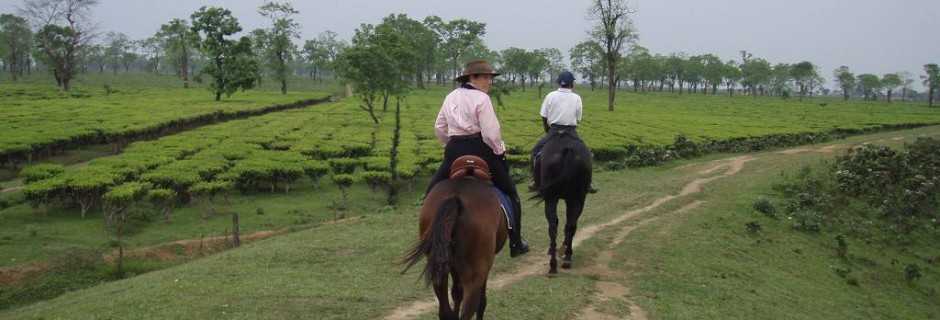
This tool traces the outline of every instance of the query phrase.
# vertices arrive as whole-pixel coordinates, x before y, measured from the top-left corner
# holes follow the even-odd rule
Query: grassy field
[[[907,252],[861,242],[850,242],[850,252],[858,263],[849,266],[859,285],[850,285],[833,270],[844,262],[834,256],[832,234],[810,235],[791,230],[789,223],[769,219],[754,211],[751,205],[758,196],[772,196],[771,187],[782,174],[836,155],[824,150],[843,150],[853,144],[868,142],[895,145],[921,135],[940,136],[939,127],[861,136],[835,142],[836,147],[811,146],[802,152],[785,153],[767,152],[750,155],[738,172],[708,170],[727,163],[728,154],[634,170],[597,172],[596,181],[602,192],[589,197],[581,231],[636,211],[620,223],[602,228],[576,248],[575,269],[555,277],[545,277],[545,224],[537,204],[527,200],[525,232],[535,249],[525,259],[511,260],[504,253],[499,256],[494,274],[497,279],[535,269],[535,273],[490,294],[489,315],[494,318],[543,319],[576,319],[591,305],[604,312],[626,314],[631,303],[639,304],[652,319],[692,319],[707,318],[752,319],[756,316],[769,319],[870,318],[900,319],[935,318],[939,313],[936,293],[940,271],[936,265],[927,265],[921,280],[910,285],[903,280],[903,271],[892,259],[904,262],[918,259],[912,252],[922,255],[940,255],[930,242],[919,243]],[[431,298],[430,290],[421,286],[415,272],[399,276],[398,258],[415,237],[415,206],[411,203],[386,212],[360,207],[348,210],[349,219],[266,240],[180,266],[94,287],[0,314],[1,318],[22,319],[87,317],[96,318],[246,318],[269,319],[307,317],[322,319],[374,319],[414,300]],[[598,302],[598,281],[617,283],[630,289],[629,294]],[[654,200],[675,194],[698,179],[708,179],[701,192],[671,198],[657,206],[649,206]],[[606,267],[626,273],[620,275],[595,273],[605,251],[613,255]],[[305,198],[309,193],[300,191],[291,198],[298,205],[321,201],[327,197]],[[252,201],[285,202],[287,198],[280,195],[261,195]],[[745,225],[757,221],[763,228],[758,234],[749,233]],[[619,245],[611,245],[624,230],[632,230]]]
[[[248,196],[235,196],[235,200],[251,198],[273,187],[279,194],[289,187],[299,192],[313,184],[305,175],[305,169],[329,166],[333,157],[352,157],[359,173],[387,171],[392,121],[391,112],[379,112],[382,122],[375,127],[352,98],[340,102],[303,109],[280,112],[208,126],[156,140],[133,143],[120,155],[96,159],[80,167],[68,168],[51,187],[67,190],[83,181],[94,180],[100,196],[108,188],[130,181],[148,181],[159,187],[168,188],[187,198],[202,199],[188,191],[201,182],[234,181],[251,191]],[[584,92],[587,110],[581,134],[593,149],[618,148],[640,143],[670,144],[677,133],[685,134],[694,139],[717,139],[797,132],[821,132],[834,128],[861,128],[903,123],[928,123],[940,120],[940,110],[906,104],[848,103],[825,100],[827,107],[820,107],[818,101],[802,103],[769,98],[698,96],[678,96],[654,94],[622,94],[619,108],[612,113],[605,110],[601,92]],[[0,256],[0,266],[39,259],[61,251],[63,245],[89,245],[102,242],[99,219],[75,217],[76,209],[52,203],[46,215],[23,204],[0,211],[0,221],[13,240],[7,240],[9,249]],[[397,171],[407,179],[428,174],[440,160],[441,148],[434,138],[431,127],[445,89],[438,88],[427,92],[417,92],[403,104],[401,162]],[[516,92],[505,99],[506,106],[499,109],[505,136],[517,163],[526,163],[526,151],[539,136],[539,124],[533,117],[537,109],[536,91]],[[197,237],[199,232],[176,231],[190,229],[188,216],[205,209],[191,205],[173,215],[183,219],[161,229],[159,238],[130,238],[134,245],[144,245],[162,241]],[[51,237],[40,246],[18,234],[32,228],[56,230],[42,233]],[[339,192],[326,176],[318,184],[325,192]],[[284,227],[285,223],[271,223],[266,228]],[[90,210],[96,215],[101,210],[94,206]],[[66,203],[70,194],[60,193]],[[251,211],[255,208],[239,208],[238,211]],[[649,129],[658,122],[661,129]]]
[[[239,93],[217,102],[209,91],[199,87],[184,89],[180,86],[174,87],[149,85],[145,86],[139,82],[175,82],[175,77],[147,75],[126,76],[113,80],[101,75],[95,75],[68,93],[57,91],[41,78],[18,82],[3,82],[0,86],[0,115],[4,120],[0,132],[0,155],[40,150],[47,146],[66,147],[106,141],[176,124],[181,125],[209,116],[234,115],[299,101],[327,97],[329,93],[322,91],[292,91],[285,95],[271,90],[253,90]]]
[[[387,171],[395,105],[391,104],[388,112],[379,111],[381,123],[375,126],[354,99],[215,124],[155,140],[133,143],[118,155],[99,158],[65,168],[65,172],[37,186],[26,185],[26,192],[46,188],[56,198],[35,210],[25,203],[23,190],[0,194],[0,200],[13,206],[0,206],[0,267],[48,260],[78,249],[107,250],[113,242],[103,228],[100,204],[92,204],[86,218],[80,218],[73,200],[79,196],[99,197],[108,189],[128,182],[144,181],[173,191],[182,200],[192,200],[173,211],[173,223],[163,223],[157,208],[144,202],[137,205],[127,244],[133,249],[172,241],[223,235],[231,229],[229,213],[240,213],[242,233],[317,225],[340,216],[361,216],[376,212],[410,214],[428,175],[441,157],[441,147],[433,137],[432,124],[447,88],[415,92],[402,105],[402,135],[399,173],[408,181],[399,207],[386,207],[382,193],[358,182],[349,191],[349,201],[342,202],[343,194],[330,180],[342,172],[342,161],[353,164],[353,176],[359,182],[372,173]],[[940,110],[917,105],[838,101],[824,98],[802,102],[769,98],[621,93],[616,111],[608,113],[602,92],[583,92],[586,111],[580,133],[595,152],[646,145],[663,146],[672,144],[676,135],[682,134],[697,142],[797,133],[821,134],[837,129],[869,129],[887,125],[940,123]],[[540,136],[540,125],[536,117],[540,98],[535,90],[513,92],[498,109],[513,163],[525,164],[527,150]],[[571,285],[591,292],[591,278],[563,278],[542,282],[540,287],[525,289],[539,292]],[[203,185],[224,182],[231,202],[227,203],[192,190]],[[94,148],[61,156],[55,161],[70,164],[107,153]],[[606,171],[598,178],[621,191],[617,180],[633,181],[639,178]],[[621,203],[612,197],[595,210],[615,213],[639,202]],[[621,192],[643,194],[628,201],[648,200],[648,183]],[[128,92],[146,93],[141,87],[128,80]],[[647,180],[655,180],[656,169],[644,169],[635,174],[648,174]],[[11,179],[2,183],[3,188],[17,188],[20,182]],[[104,77],[89,81],[88,88],[110,81]],[[527,293],[512,294],[514,301],[529,299]],[[559,309],[545,309],[570,314],[573,310],[561,304]],[[203,89],[195,88],[186,93],[210,95]],[[403,223],[400,228],[406,228],[408,219],[380,224]],[[683,177],[673,177],[662,183],[674,183]],[[213,207],[220,212],[202,218]],[[92,190],[86,194],[68,193],[77,190]],[[96,98],[56,98],[70,101]],[[250,96],[240,92],[233,100]],[[531,204],[527,212],[539,212]],[[362,230],[364,236],[378,231]],[[664,184],[662,194],[673,185]],[[310,181],[311,173],[321,181]],[[87,189],[89,180],[97,187]]]

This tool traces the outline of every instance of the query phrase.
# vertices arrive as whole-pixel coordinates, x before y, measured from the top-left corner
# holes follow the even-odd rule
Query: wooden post
[[[235,247],[239,247],[240,245],[240,239],[239,222],[239,218],[238,213],[233,213],[233,246]]]

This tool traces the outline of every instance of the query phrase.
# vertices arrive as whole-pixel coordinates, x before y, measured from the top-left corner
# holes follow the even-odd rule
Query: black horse
[[[566,204],[566,215],[565,236],[563,244],[564,253],[562,267],[566,269],[571,267],[572,259],[572,243],[577,227],[577,222],[581,214],[591,185],[592,173],[592,163],[590,151],[573,129],[549,131],[550,137],[542,149],[541,154],[541,163],[533,167],[533,173],[539,186],[536,197],[543,199],[545,203],[545,216],[549,225],[550,245],[548,251],[550,258],[550,274],[557,273],[556,243],[558,224],[557,206],[560,199],[564,199]]]

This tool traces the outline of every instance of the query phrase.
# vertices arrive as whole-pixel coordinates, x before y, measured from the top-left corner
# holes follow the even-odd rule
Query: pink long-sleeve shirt
[[[483,140],[498,156],[505,152],[505,145],[501,137],[500,125],[495,113],[490,97],[485,93],[479,90],[461,88],[457,88],[447,95],[438,114],[435,125],[435,133],[440,142],[446,145],[451,136],[469,135],[481,133]]]

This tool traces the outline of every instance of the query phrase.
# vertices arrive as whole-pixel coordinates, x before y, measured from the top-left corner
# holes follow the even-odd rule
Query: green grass
[[[298,307],[275,301],[277,297],[294,297],[290,292],[274,287],[268,301],[277,307],[261,310],[258,305],[235,312],[255,316],[262,311],[282,316],[301,315],[321,306],[329,318],[372,318],[400,302],[427,293],[422,287],[395,291],[385,285],[401,284],[393,270],[394,260],[413,237],[413,224],[415,190],[423,190],[426,179],[421,177],[440,160],[441,147],[433,137],[432,123],[447,89],[437,88],[412,94],[404,104],[401,173],[408,177],[417,176],[414,189],[404,194],[396,215],[384,208],[383,197],[358,184],[353,187],[348,216],[369,216],[367,220],[346,222],[341,229],[330,225],[286,237],[283,251],[290,256],[305,257],[282,268],[308,269],[306,264],[322,260],[331,265],[323,270],[339,275],[349,271],[347,265],[367,265],[353,288],[336,288],[336,279],[320,274],[302,283],[311,288],[296,297],[314,305]],[[603,93],[584,91],[585,119],[579,132],[595,150],[646,144],[669,145],[677,133],[685,134],[696,141],[800,132],[822,132],[838,128],[869,128],[887,124],[940,122],[940,110],[906,104],[825,101],[829,105],[820,107],[817,101],[798,102],[767,98],[622,93],[615,112],[607,112]],[[365,159],[378,163],[379,170],[387,161],[393,114],[380,112],[382,123],[375,127],[353,98],[339,102],[301,110],[286,111],[213,125],[152,141],[135,142],[121,155],[93,160],[86,168],[70,168],[68,172],[126,172],[131,167],[134,171],[115,183],[137,180],[150,172],[161,170],[199,177],[198,168],[174,165],[208,165],[221,170],[214,179],[249,161],[227,158],[224,153],[233,151],[250,159],[277,160],[291,164],[369,145],[374,133],[376,143]],[[326,176],[315,190],[305,178],[294,182],[290,194],[258,192],[233,196],[233,205],[222,207],[223,213],[204,221],[199,217],[205,209],[198,201],[174,211],[174,223],[164,224],[148,205],[139,206],[150,217],[138,220],[127,242],[132,247],[224,234],[230,227],[229,212],[240,212],[243,233],[318,223],[334,219],[333,202],[341,196]],[[77,209],[52,206],[47,212],[20,205],[0,210],[0,267],[56,257],[75,248],[103,249],[108,240],[98,207],[85,219],[78,218]],[[491,311],[523,317],[570,318],[585,303],[593,289],[591,276],[568,275],[553,279],[529,279],[523,284],[492,294]],[[622,172],[599,172],[595,178],[605,192],[592,198],[582,225],[606,221],[627,209],[645,205],[656,197],[672,193],[690,178],[671,171],[680,162],[670,166]],[[533,90],[513,93],[499,112],[508,145],[514,155],[525,154],[542,132],[536,116],[540,99]],[[357,236],[373,239],[386,233],[384,228],[394,228],[396,232],[355,254],[335,258],[337,240]],[[526,228],[538,253],[545,247],[545,228],[540,209],[529,201]],[[251,263],[253,254],[268,255],[267,241],[226,255],[235,255],[238,264]],[[248,299],[251,288],[268,285],[264,276],[255,282],[233,292],[228,299]],[[602,249],[601,240],[585,242],[581,262],[590,263],[591,253]],[[210,305],[197,304],[178,311],[209,317],[219,314],[197,309]],[[502,272],[518,267],[501,256],[496,270]],[[183,89],[143,89],[131,80],[128,90],[167,92]],[[206,263],[239,274],[225,263],[208,258]],[[210,279],[201,279],[199,284],[223,290]],[[212,99],[206,89],[196,88],[189,90]],[[321,252],[302,251],[315,241]],[[534,293],[550,291],[564,295],[540,296]],[[98,90],[90,81],[86,90]],[[232,100],[248,97],[240,92]],[[262,208],[265,215],[256,215],[257,208]],[[301,285],[284,283],[286,289]],[[300,269],[290,274],[305,274]],[[179,268],[202,268],[188,265]],[[532,303],[509,303],[524,300]]]
[[[640,220],[658,215],[659,219],[637,228],[616,251],[611,267],[629,272],[630,278],[612,278],[633,287],[633,297],[653,318],[672,319],[699,318],[782,318],[793,319],[840,318],[926,318],[937,315],[936,295],[930,295],[938,280],[937,266],[925,266],[925,276],[913,285],[905,284],[900,270],[889,262],[893,258],[910,261],[909,254],[852,242],[849,251],[854,258],[875,261],[874,265],[855,263],[849,276],[857,277],[860,286],[852,286],[832,271],[841,262],[833,255],[831,236],[811,236],[790,230],[788,223],[772,221],[753,211],[752,202],[759,196],[766,196],[782,170],[793,170],[833,155],[806,153],[786,156],[764,152],[736,176],[719,179],[707,185],[703,193],[679,198],[645,214]],[[17,319],[64,318],[79,314],[97,318],[242,318],[265,319],[311,317],[322,319],[374,319],[409,301],[431,297],[431,291],[421,285],[415,271],[402,276],[396,263],[416,235],[415,206],[402,205],[396,211],[378,213],[367,208],[350,210],[352,219],[253,243],[241,248],[175,267],[63,295],[58,298],[2,313],[0,317]],[[495,318],[545,319],[571,319],[591,300],[597,276],[580,273],[609,242],[621,225],[602,231],[576,250],[575,270],[553,278],[537,275],[490,294],[489,316]],[[654,199],[677,192],[687,183],[699,176],[694,173],[726,155],[713,155],[701,159],[678,162],[665,166],[613,172],[602,171],[595,174],[601,192],[589,198],[581,227],[608,221],[628,210],[646,206]],[[528,200],[525,204],[525,232],[533,247],[532,255],[541,255],[546,246],[545,223],[538,205]],[[940,127],[925,128],[857,137],[839,143],[883,140],[890,144],[893,136],[940,135]],[[522,267],[520,260],[509,260],[505,252],[498,256],[495,273],[505,273]],[[706,201],[701,207],[679,215],[670,212],[695,200]],[[744,223],[757,220],[765,230],[757,236],[746,233]],[[622,310],[624,305],[613,302],[600,309]]]
[[[756,316],[770,319],[931,319],[939,317],[940,267],[926,263],[921,259],[940,256],[940,250],[934,245],[938,239],[922,239],[903,249],[875,241],[870,243],[863,239],[849,238],[849,259],[843,260],[836,256],[836,233],[809,234],[792,230],[792,221],[772,219],[752,209],[753,202],[760,197],[775,197],[771,185],[782,180],[780,172],[795,172],[805,165],[820,166],[823,156],[809,154],[796,157],[766,157],[751,164],[735,178],[716,181],[706,194],[695,197],[707,202],[698,209],[684,215],[668,216],[647,228],[640,228],[618,250],[615,259],[629,263],[614,263],[612,267],[632,271],[637,290],[636,299],[656,319],[699,319],[703,318],[752,319]],[[903,267],[914,262],[926,268],[925,277],[910,285],[904,279]],[[759,233],[750,233],[744,225],[754,221],[762,227]],[[882,136],[904,136],[909,143],[917,134],[906,132]],[[934,127],[925,133],[935,137],[940,133]],[[898,141],[884,140],[878,144],[898,145]],[[838,270],[849,270],[848,275],[840,276]]]
[[[186,121],[213,114],[232,114],[328,96],[325,91],[290,91],[285,95],[273,91],[257,90],[241,92],[217,102],[212,94],[203,88],[184,88],[145,86],[139,81],[174,81],[172,76],[137,75],[122,77],[111,85],[113,93],[107,94],[104,86],[80,85],[66,94],[40,81],[8,82],[0,83],[0,102],[4,106],[0,112],[0,118],[4,119],[0,132],[0,154],[38,150],[47,145],[64,143],[83,144],[96,141],[99,137],[113,137],[119,135],[128,135],[170,125],[179,121]]]

